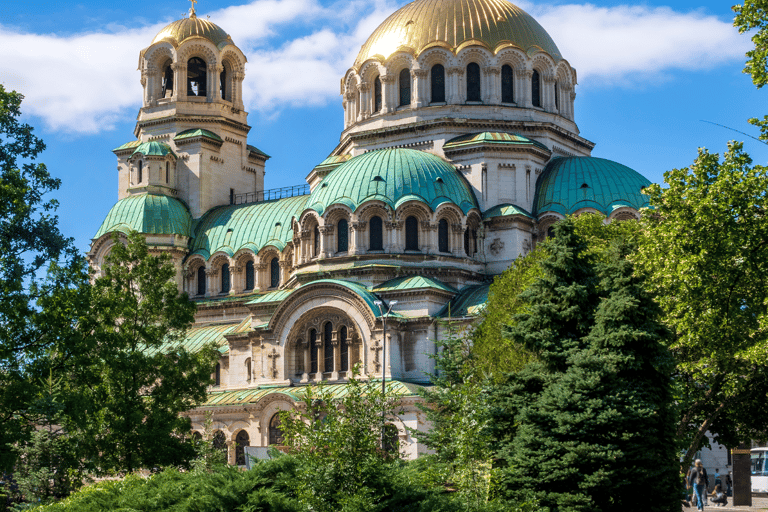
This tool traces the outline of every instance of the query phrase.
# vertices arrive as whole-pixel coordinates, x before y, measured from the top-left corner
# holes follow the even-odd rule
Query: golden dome
[[[210,41],[218,47],[228,44],[233,44],[229,35],[219,26],[209,21],[198,18],[193,12],[189,18],[185,18],[175,21],[164,28],[153,39],[152,44],[165,40],[177,46],[187,39],[195,37],[201,37]]]
[[[537,21],[517,6],[506,0],[416,0],[395,12],[380,25],[362,46],[355,62],[356,69],[368,59],[377,56],[386,59],[398,51],[406,50],[418,55],[429,47],[441,46],[456,52],[464,43],[483,45],[493,52],[501,45],[508,44],[518,47],[527,52],[545,51],[556,60],[563,59],[554,41]]]

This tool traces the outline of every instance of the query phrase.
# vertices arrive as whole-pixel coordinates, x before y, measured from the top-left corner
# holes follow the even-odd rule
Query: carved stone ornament
[[[491,253],[494,255],[498,255],[504,247],[504,242],[499,238],[495,238],[491,245],[490,246]]]
[[[378,339],[372,342],[370,350],[375,353],[372,361],[374,368],[374,372],[379,372],[382,366],[379,355],[383,348],[383,346]]]
[[[523,242],[523,254],[526,255],[530,252],[531,248],[531,242],[529,239],[525,239]]]
[[[276,349],[273,347],[271,352],[266,355],[271,361],[271,369],[270,371],[272,379],[277,379],[278,375],[277,360],[280,356]]]

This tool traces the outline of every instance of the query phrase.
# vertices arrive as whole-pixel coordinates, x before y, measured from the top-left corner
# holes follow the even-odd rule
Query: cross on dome
[[[188,0],[190,1],[192,5],[189,11],[190,15],[190,17],[196,17],[196,15],[195,4],[196,4],[198,0]]]

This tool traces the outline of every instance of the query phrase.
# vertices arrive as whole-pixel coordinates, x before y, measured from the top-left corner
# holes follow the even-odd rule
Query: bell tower
[[[184,200],[193,218],[198,218],[212,207],[233,203],[240,194],[253,194],[263,190],[264,168],[268,156],[247,142],[249,128],[242,98],[242,86],[246,57],[222,28],[206,19],[198,18],[194,5],[197,0],[191,0],[193,4],[188,16],[169,24],[158,33],[149,46],[140,52],[139,61],[143,99],[134,133],[137,140],[117,148],[120,198],[142,193],[158,193]]]

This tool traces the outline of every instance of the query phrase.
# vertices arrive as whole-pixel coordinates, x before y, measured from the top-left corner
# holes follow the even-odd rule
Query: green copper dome
[[[192,219],[186,206],[179,200],[167,196],[148,194],[139,194],[130,196],[120,200],[113,206],[94,238],[96,239],[107,233],[116,232],[126,233],[132,231],[148,234],[175,234],[189,237],[191,235]]]
[[[291,221],[294,216],[298,217],[304,209],[308,196],[300,196],[258,203],[223,206],[210,210],[199,220],[195,229],[194,239],[191,245],[191,254],[198,254],[207,259],[219,250],[231,256],[246,247],[256,253],[268,245],[272,245],[281,251],[293,236]]]
[[[175,158],[176,156],[169,145],[165,143],[151,141],[153,142],[146,142],[139,144],[137,148],[133,151],[132,156],[138,153],[142,154],[145,156],[164,156],[169,154]]]
[[[395,210],[406,201],[417,200],[427,204],[433,211],[440,205],[446,202],[454,203],[466,214],[471,208],[477,208],[477,202],[469,186],[453,165],[434,155],[420,151],[409,149],[384,149],[369,152],[351,159],[338,167],[325,177],[321,183],[315,187],[307,204],[321,214],[325,209],[334,204],[344,204],[354,211],[365,202],[376,200],[382,201]]]
[[[538,216],[549,211],[565,215],[571,214],[583,208],[593,208],[607,216],[620,207],[630,207],[637,210],[649,206],[648,197],[641,193],[641,189],[649,185],[650,181],[631,168],[610,160],[592,157],[565,157],[552,159],[538,180],[533,212]]]

